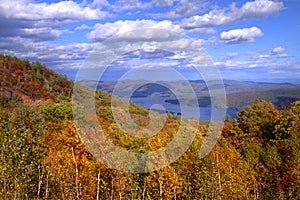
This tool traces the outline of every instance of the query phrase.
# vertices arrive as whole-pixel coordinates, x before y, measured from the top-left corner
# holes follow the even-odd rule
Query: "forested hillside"
[[[0,55],[0,103],[3,105],[13,102],[17,102],[30,100],[47,99],[52,99],[58,96],[65,96],[70,97],[72,90],[72,82],[67,80],[66,76],[62,76],[53,71],[49,69],[44,65],[38,62],[39,61],[30,63],[30,62],[26,60],[21,60],[15,57]]]
[[[109,168],[97,160],[84,146],[77,132],[72,112],[72,103],[68,93],[61,92],[64,88],[53,93],[50,87],[47,91],[51,98],[40,96],[17,104],[11,99],[7,99],[7,103],[14,106],[0,108],[0,199],[100,199],[139,199],[143,200],[158,199],[286,199],[300,199],[300,102],[296,101],[284,110],[278,110],[272,103],[264,101],[258,101],[239,112],[234,120],[227,119],[223,128],[222,135],[213,149],[206,157],[199,159],[199,152],[204,140],[215,134],[206,123],[193,120],[186,120],[182,124],[181,117],[169,115],[161,131],[149,138],[140,139],[130,136],[120,129],[114,120],[111,110],[111,95],[101,91],[97,91],[95,96],[98,119],[107,137],[115,144],[126,150],[133,152],[153,151],[166,145],[173,139],[180,126],[190,129],[197,129],[197,134],[188,150],[175,162],[159,170],[147,173],[127,173]],[[130,105],[131,116],[139,126],[146,126],[149,122],[149,111],[134,105]],[[12,94],[34,97],[23,88],[31,83],[21,83],[21,88],[7,87],[10,83],[7,78],[6,87],[14,89]],[[32,80],[40,80],[39,84],[47,89],[47,82],[53,79],[32,77]],[[20,74],[20,80],[24,80],[28,73],[35,77],[37,73],[24,69]],[[55,83],[52,88],[61,87],[60,83]],[[14,65],[10,66],[11,73],[15,73]],[[26,63],[27,61],[18,60],[15,62]],[[1,67],[1,73],[7,72]],[[34,103],[38,98],[40,103]],[[95,134],[92,129],[89,134]]]
[[[241,92],[229,94],[227,96],[227,103],[228,107],[233,108],[240,110],[244,109],[246,106],[251,104],[257,99],[269,101],[273,103],[278,109],[283,109],[288,106],[293,102],[300,100],[300,87],[296,88],[288,88],[276,89],[264,91],[255,91]]]

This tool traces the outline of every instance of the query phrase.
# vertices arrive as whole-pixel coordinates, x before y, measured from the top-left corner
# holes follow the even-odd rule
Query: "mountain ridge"
[[[211,102],[210,98],[209,89],[220,89],[224,88],[227,98],[227,107],[233,109],[242,110],[248,105],[252,104],[257,99],[270,101],[275,104],[277,108],[281,109],[281,107],[300,99],[300,85],[289,83],[288,82],[280,83],[257,82],[249,81],[225,80],[221,82],[219,81],[210,81],[206,83],[202,80],[196,81],[194,80],[189,82],[198,97],[198,105],[201,107],[210,107]],[[117,93],[121,96],[125,96],[132,88],[136,88],[131,97],[149,97],[153,96],[162,97],[173,97],[176,95],[167,87],[176,88],[179,92],[181,94],[186,83],[185,81],[170,82],[166,81],[160,81],[152,83],[145,80],[136,81],[130,80],[131,81],[122,80],[117,84],[122,85],[121,92]],[[114,92],[114,88],[117,82],[82,81],[81,83],[86,86],[112,93]],[[170,100],[165,101],[172,104],[178,104],[178,101]],[[186,101],[186,105],[194,105],[195,102]],[[185,97],[188,99],[189,94]],[[184,96],[180,98],[185,98]]]
[[[295,84],[286,82],[280,83],[259,82],[247,81],[227,80],[223,80],[220,84],[220,81],[212,81],[206,82],[202,80],[189,80],[195,92],[208,92],[207,84],[210,84],[210,87],[221,84],[223,82],[226,93],[233,93],[247,91],[265,91],[274,89],[289,88],[299,88],[300,85]],[[80,81],[83,85],[102,90],[109,92],[112,92],[114,87],[117,82],[113,81],[104,81],[106,82],[100,81],[88,80]],[[136,85],[142,82],[147,82],[147,86],[150,91],[152,87],[149,87],[149,81],[143,80],[136,81],[132,80],[122,80],[121,83],[129,86]],[[178,87],[186,81],[182,81],[161,81],[153,82],[153,84],[174,84]]]

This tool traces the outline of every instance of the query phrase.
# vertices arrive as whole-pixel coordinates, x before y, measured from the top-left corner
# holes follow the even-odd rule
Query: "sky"
[[[0,54],[15,56],[32,61],[39,61],[55,71],[65,74],[71,79],[75,79],[78,69],[88,68],[87,59],[95,50],[101,53],[108,51],[102,45],[108,43],[112,51],[122,53],[122,58],[114,57],[106,71],[106,80],[116,80],[121,77],[122,73],[135,69],[133,76],[139,76],[140,69],[150,77],[159,77],[160,73],[169,74],[166,66],[175,68],[188,79],[201,79],[191,65],[193,54],[201,47],[202,49],[199,57],[208,56],[218,72],[223,79],[243,80],[265,82],[300,82],[300,0],[242,0],[238,1],[218,0],[209,1],[203,0],[77,0],[70,1],[53,0],[0,0]],[[143,41],[142,50],[138,52],[136,48],[124,50],[124,46],[115,48],[111,39],[116,40],[127,40],[131,46],[140,45],[139,41]],[[105,60],[109,54],[103,53],[99,59]],[[107,65],[109,61],[102,63]]]

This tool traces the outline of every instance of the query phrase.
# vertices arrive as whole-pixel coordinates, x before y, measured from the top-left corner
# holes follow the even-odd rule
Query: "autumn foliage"
[[[300,102],[296,101],[284,110],[278,110],[272,103],[264,101],[258,101],[237,113],[237,119],[227,119],[221,136],[211,152],[205,158],[199,159],[199,152],[205,138],[214,133],[208,129],[208,122],[201,122],[194,120],[186,120],[183,125],[179,116],[168,115],[166,122],[160,132],[149,138],[134,138],[122,131],[114,121],[111,110],[111,95],[100,91],[95,95],[98,120],[108,138],[115,144],[129,151],[136,152],[152,151],[160,148],[169,143],[175,136],[179,126],[183,126],[187,129],[197,129],[197,134],[187,151],[175,162],[161,169],[147,173],[127,173],[109,168],[94,157],[86,148],[82,142],[73,120],[72,103],[70,98],[72,83],[39,64],[40,78],[32,67],[36,65],[10,57],[2,56],[0,62],[13,63],[11,68],[1,68],[1,89],[4,102],[0,109],[0,199],[139,199],[143,200],[158,199],[291,199],[300,199]],[[141,126],[147,126],[149,111],[135,105],[131,105],[129,110],[134,121]],[[23,103],[15,103],[13,99],[6,99],[10,89],[14,96],[28,99]],[[97,131],[87,129],[88,133],[92,137]],[[27,75],[32,81],[23,82]],[[12,84],[9,79],[17,81]],[[10,73],[10,79],[6,78]]]
[[[0,103],[5,106],[7,106],[13,102],[26,102],[30,100],[53,99],[59,96],[64,96],[71,97],[72,91],[72,87],[73,83],[66,78],[49,69],[44,65],[38,62],[39,61],[30,63],[30,62],[26,60],[21,60],[15,57],[0,55]]]

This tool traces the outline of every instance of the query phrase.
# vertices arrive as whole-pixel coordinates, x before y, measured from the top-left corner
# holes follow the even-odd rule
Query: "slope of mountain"
[[[287,106],[289,106],[289,104],[298,100],[300,100],[300,87],[298,88],[283,88],[264,91],[247,91],[243,92],[233,93],[227,95],[227,103],[228,107],[234,108],[239,110],[244,109],[247,105],[251,105],[255,100],[264,100],[272,102],[278,109],[281,109]]]
[[[142,137],[136,137],[118,126],[112,112],[111,95],[101,91],[95,92],[95,108],[101,129],[91,128],[89,123],[82,123],[81,131],[85,133],[83,138],[78,132],[73,116],[71,98],[62,98],[58,101],[43,100],[71,94],[72,83],[63,77],[63,82],[56,81],[60,76],[45,67],[31,68],[37,64],[8,57],[0,57],[7,59],[1,63],[1,93],[4,99],[10,96],[5,92],[13,92],[13,97],[41,99],[38,104],[30,102],[16,104],[15,107],[3,108],[0,104],[0,199],[150,199],[299,199],[300,164],[300,101],[295,103],[286,111],[278,111],[271,102],[259,101],[238,113],[238,120],[227,120],[223,128],[222,135],[206,157],[201,158],[205,144],[212,148],[212,139],[219,133],[215,131],[222,128],[217,124],[191,120],[187,120],[182,117],[167,115],[165,121],[160,119],[159,113],[154,113],[153,118],[158,120],[153,125],[160,128],[152,135],[154,127],[148,126],[150,122],[149,113],[153,112],[131,104],[129,108],[130,116],[134,123],[142,128],[140,132]],[[108,142],[121,151],[133,153],[131,159],[113,152],[114,149],[98,136],[104,134]],[[117,169],[124,169],[128,161],[128,169],[136,172],[163,164],[162,168],[146,173],[128,173]],[[124,101],[118,99],[115,109],[121,116],[125,116]],[[282,98],[299,91],[280,89],[276,94]],[[85,102],[89,89],[82,87],[79,97]],[[78,117],[92,118],[91,114],[78,112]],[[180,158],[169,164],[164,164],[172,158],[172,153]],[[187,149],[181,147],[190,139],[192,140]],[[193,138],[186,133],[193,130],[197,134]],[[163,150],[171,144],[174,151]],[[92,155],[88,145],[98,153]],[[269,96],[275,92],[266,91],[265,95]],[[106,158],[114,160],[110,162],[103,162]],[[81,110],[80,103],[74,107]],[[147,85],[146,89],[151,92]]]
[[[16,101],[25,101],[29,99],[33,100],[44,99],[52,99],[58,96],[70,96],[72,92],[72,87],[73,83],[67,80],[66,76],[62,76],[51,70],[46,67],[38,62],[30,62],[26,60],[21,60],[15,57],[0,55],[0,104],[7,104],[13,100]]]

